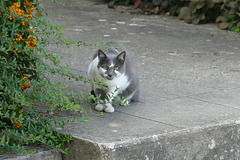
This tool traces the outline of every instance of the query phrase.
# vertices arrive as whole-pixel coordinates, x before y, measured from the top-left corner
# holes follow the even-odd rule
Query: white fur
[[[107,112],[112,112],[110,113],[114,112],[115,109],[114,108],[112,105],[113,104],[107,103],[105,105],[104,111]]]
[[[103,80],[103,82],[109,87],[107,88],[102,86],[94,85],[94,90],[98,89],[98,88],[103,90],[112,97],[114,97],[118,95],[119,92],[121,94],[123,90],[124,90],[129,86],[130,82],[128,82],[128,77],[124,74],[119,73],[121,72],[115,71],[115,72],[117,75],[114,79],[110,80],[107,79],[102,77],[102,74],[104,77],[108,76],[104,74],[105,72],[105,70],[104,69],[100,67],[99,70],[97,66],[99,61],[97,56],[90,64],[88,70],[88,74],[89,78],[93,79],[97,79],[99,81]],[[101,104],[98,104],[95,108],[100,111],[104,110],[106,112],[114,112],[114,108],[111,105],[111,100],[110,98],[110,103],[104,104],[106,105],[105,109]],[[120,89],[116,92],[113,91],[117,90],[115,89],[118,88]],[[115,64],[110,64],[113,65]],[[113,93],[113,96],[112,94]]]
[[[96,78],[99,79],[101,78],[101,76],[98,71],[97,67],[98,63],[98,57],[96,57],[90,64],[88,70],[88,77],[92,79]]]
[[[104,105],[102,104],[97,104],[95,107],[96,110],[98,111],[102,111],[104,109]]]
[[[110,103],[105,103],[107,104],[97,104],[95,107],[96,110],[100,111],[104,110],[106,112],[114,112],[115,109],[114,109]]]
[[[112,62],[109,67],[113,67],[114,65]]]

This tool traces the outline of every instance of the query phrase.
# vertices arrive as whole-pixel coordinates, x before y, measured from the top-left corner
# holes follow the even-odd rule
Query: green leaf
[[[225,15],[221,17],[221,21],[223,22],[227,22],[228,21],[228,17]]]
[[[231,31],[238,32],[240,32],[240,27],[235,26],[231,28]]]
[[[209,8],[213,8],[214,6],[214,2],[211,0],[209,1],[208,2],[208,6]]]
[[[203,2],[198,3],[196,7],[197,9],[201,9],[205,4],[204,0]]]
[[[202,14],[200,14],[199,18],[201,19],[199,20],[204,20],[205,18],[205,14],[203,12]]]
[[[239,27],[240,27],[240,22],[238,22],[236,26]]]
[[[191,10],[189,7],[182,7],[179,14],[179,19],[183,19],[186,20],[190,18]]]
[[[192,19],[192,24],[196,24],[195,25],[199,23],[200,21],[200,19],[197,15],[196,17]]]
[[[1,144],[5,144],[5,135],[3,135],[1,140]]]
[[[227,22],[223,22],[219,24],[219,28],[222,29],[227,29],[230,25],[231,24]]]
[[[217,23],[222,21],[222,16],[218,16],[216,19],[216,21]]]
[[[229,3],[229,6],[232,8],[236,8],[238,4],[236,3],[238,2],[233,1]]]
[[[196,9],[196,7],[198,3],[197,1],[191,1],[189,5],[189,7],[194,13]]]

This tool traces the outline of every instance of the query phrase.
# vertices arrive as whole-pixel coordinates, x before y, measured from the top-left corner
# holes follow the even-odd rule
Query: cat
[[[124,47],[120,44],[116,42],[108,42],[106,44],[107,48],[101,47],[103,48],[98,49],[97,53],[95,53],[92,61],[89,65],[88,70],[88,77],[92,79],[96,79],[99,81],[103,81],[108,87],[101,86],[94,84],[91,92],[94,96],[99,95],[101,100],[105,100],[107,103],[103,104],[99,102],[94,108],[99,111],[112,112],[115,110],[112,104],[113,97],[121,97],[119,96],[125,97],[124,104],[128,104],[132,101],[137,101],[139,97],[139,80],[138,75],[128,53]],[[114,47],[118,45],[120,47]],[[109,97],[106,99],[106,95]]]

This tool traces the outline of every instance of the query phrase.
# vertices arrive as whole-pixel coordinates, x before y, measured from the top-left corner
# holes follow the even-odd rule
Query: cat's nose
[[[107,75],[111,78],[113,76],[111,75]]]

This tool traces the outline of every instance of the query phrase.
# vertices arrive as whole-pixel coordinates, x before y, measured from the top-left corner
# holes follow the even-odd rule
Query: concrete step
[[[73,134],[75,140],[68,145],[69,149],[69,155],[63,155],[63,160],[193,160],[226,159],[228,160],[240,158],[240,139],[239,135],[240,125],[240,120],[229,120],[221,123],[184,129],[177,129],[173,131],[168,131],[164,133],[156,134],[147,134],[144,136],[133,136],[131,127],[129,130],[129,134],[121,129],[117,130],[118,127],[114,126],[115,130],[109,130],[110,127],[103,128],[103,131],[99,131],[100,128],[105,126],[97,127],[99,124],[94,125],[90,124],[92,128],[88,127],[83,124],[77,124],[69,126],[64,130],[59,131],[61,132]],[[107,122],[96,118],[95,120]],[[143,132],[140,128],[138,132]]]
[[[40,148],[38,147],[39,148],[33,148],[33,150],[37,152],[32,155],[33,156],[19,154],[14,152],[10,152],[0,155],[0,159],[3,160],[62,160],[62,156],[60,152],[50,149],[52,150],[49,150],[44,148]]]
[[[190,129],[186,129],[178,130],[161,134],[157,134],[149,136],[134,138],[121,139],[114,141],[105,141],[104,139],[99,140],[105,136],[99,136],[97,141],[87,139],[80,135],[76,135],[77,131],[77,123],[73,126],[68,125],[68,128],[75,128],[74,131],[70,132],[70,130],[61,130],[61,132],[68,132],[74,134],[74,140],[66,146],[70,148],[68,156],[59,152],[52,150],[48,150],[41,148],[36,150],[36,152],[32,157],[11,153],[0,155],[0,159],[9,160],[193,160],[191,159],[198,160],[206,159],[204,160],[214,159],[231,160],[240,158],[240,139],[239,135],[240,125],[240,120],[233,121],[232,119],[218,124],[211,124],[213,125],[195,127]]]

